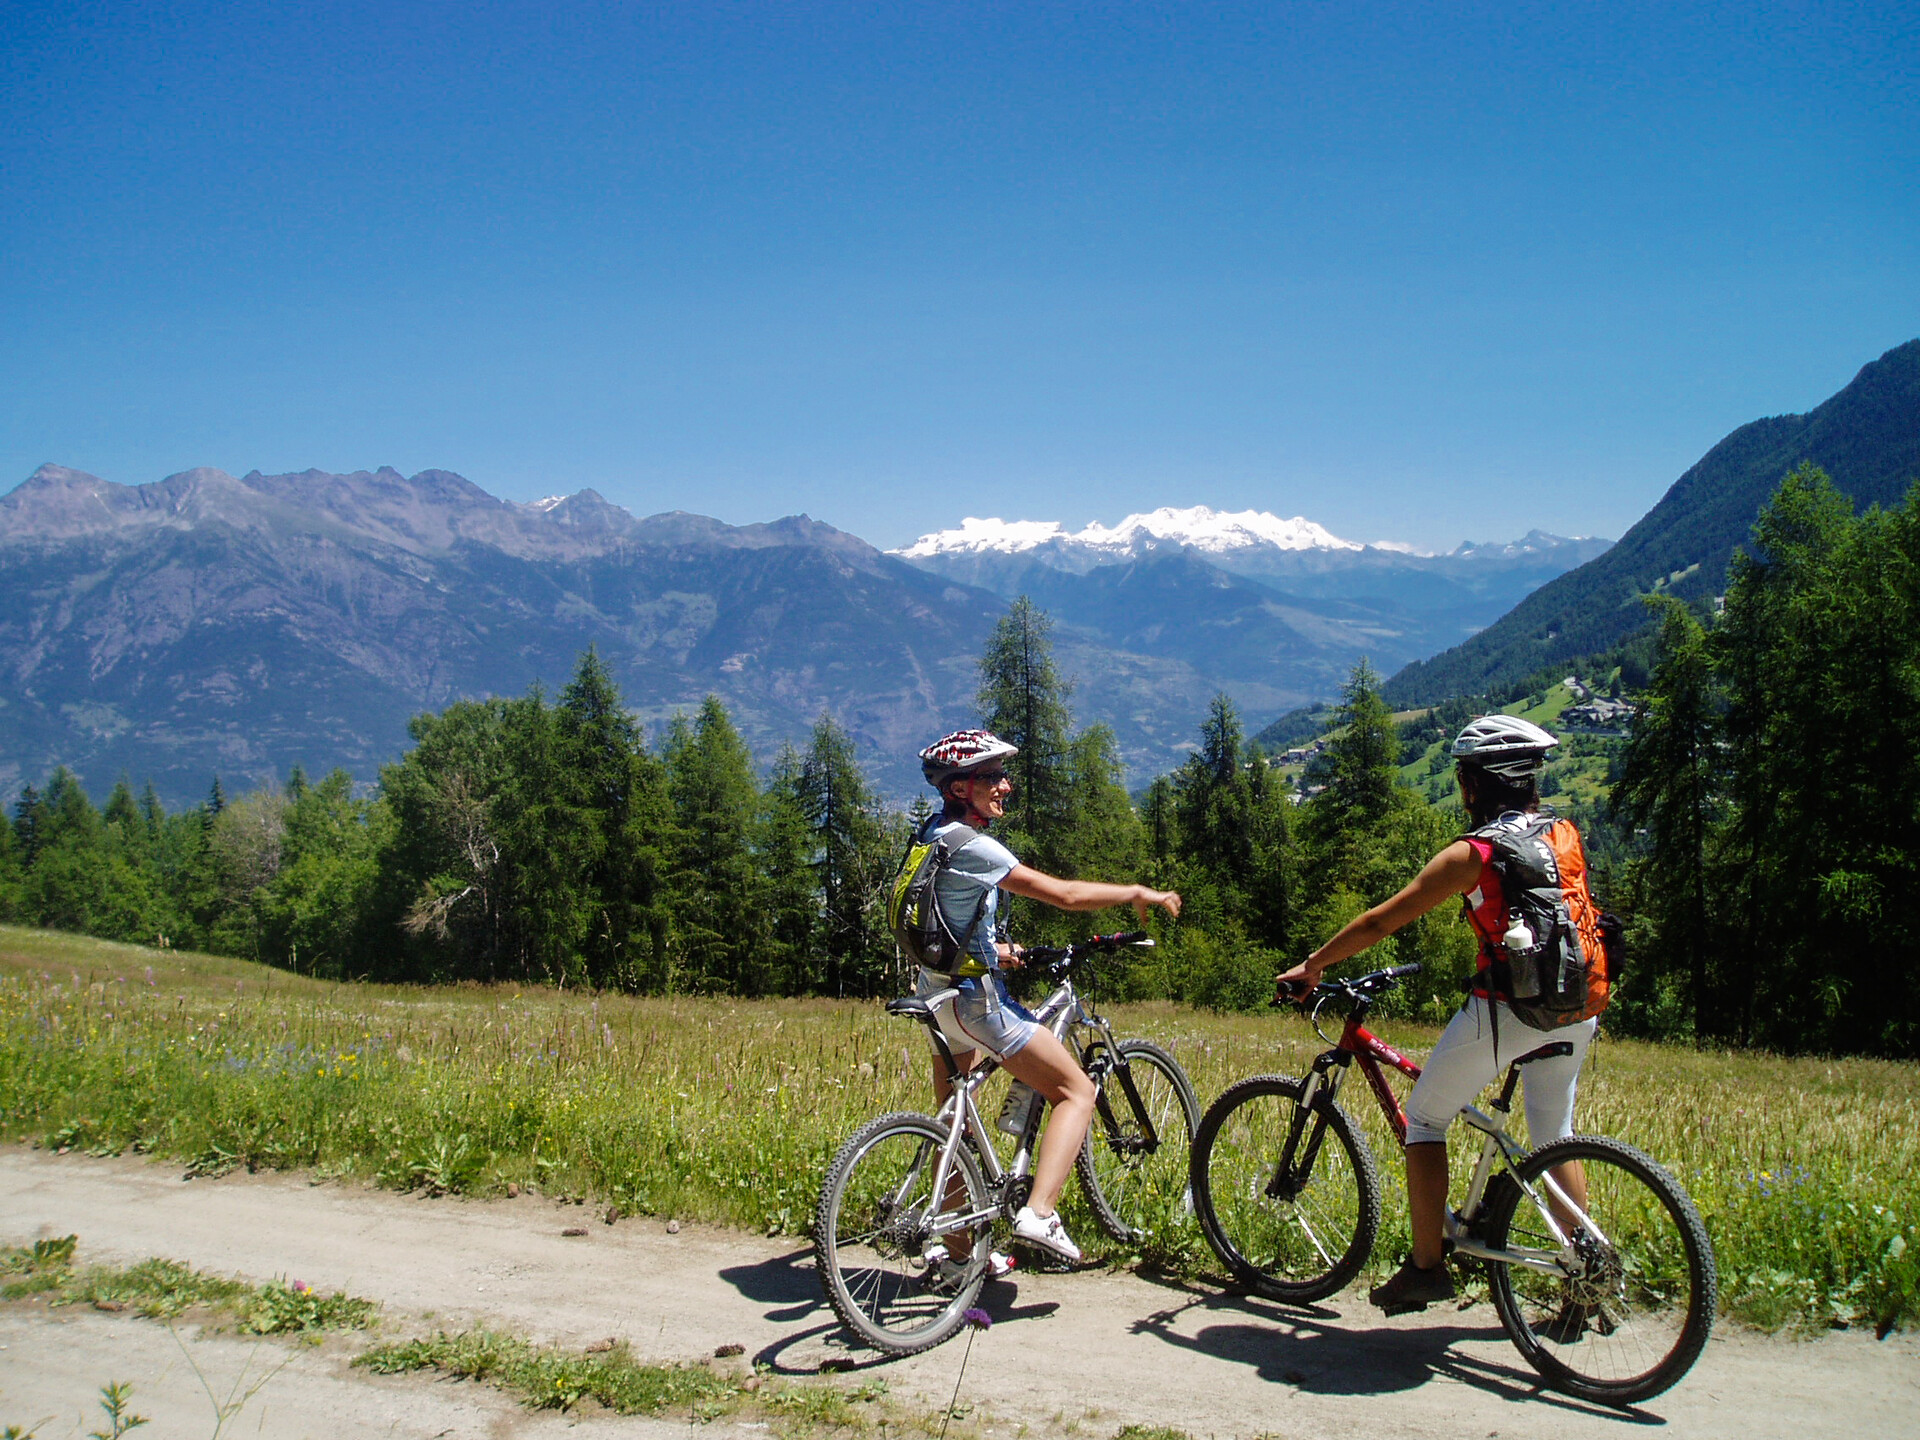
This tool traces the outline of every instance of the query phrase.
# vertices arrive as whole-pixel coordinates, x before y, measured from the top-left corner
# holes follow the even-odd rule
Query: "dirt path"
[[[1174,1426],[1200,1436],[1567,1436],[1627,1436],[1652,1423],[1678,1434],[1794,1439],[1911,1434],[1920,1397],[1920,1340],[1842,1332],[1810,1343],[1723,1332],[1683,1385],[1633,1415],[1610,1413],[1542,1390],[1484,1305],[1384,1321],[1353,1291],[1304,1311],[1119,1274],[1025,1275],[987,1290],[994,1327],[976,1339],[964,1393],[980,1407],[988,1433],[1072,1430],[1102,1440],[1127,1422]],[[381,1300],[390,1315],[452,1325],[483,1321],[571,1346],[618,1335],[647,1359],[694,1359],[730,1342],[779,1371],[813,1375],[827,1359],[853,1358],[860,1370],[886,1375],[894,1393],[939,1408],[953,1391],[961,1345],[885,1365],[843,1347],[802,1243],[635,1219],[606,1227],[585,1210],[541,1201],[430,1200],[273,1174],[181,1183],[178,1167],[0,1148],[0,1244],[77,1232],[85,1255],[130,1261],[155,1254],[255,1280],[284,1276]],[[132,1379],[144,1400],[180,1392],[198,1404],[198,1421],[147,1433],[207,1433],[209,1408],[169,1331],[151,1323],[79,1312],[0,1311],[0,1424],[77,1414],[106,1379]],[[248,1411],[244,1433],[295,1435],[544,1435],[573,1421],[525,1414],[483,1388],[418,1379],[378,1380],[346,1368],[348,1345],[301,1352]],[[578,1422],[588,1435],[662,1435],[675,1425],[597,1417]],[[222,1340],[204,1353],[228,1375],[254,1347]],[[583,1223],[591,1234],[567,1239],[561,1229]]]

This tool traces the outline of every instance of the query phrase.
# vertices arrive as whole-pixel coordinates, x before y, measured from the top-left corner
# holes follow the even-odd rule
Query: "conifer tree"
[[[762,797],[754,844],[759,869],[765,887],[770,985],[775,993],[792,996],[821,989],[823,967],[830,970],[834,962],[823,950],[816,836],[805,809],[804,761],[792,744],[784,744],[777,755]]]
[[[561,696],[556,716],[563,759],[562,777],[569,799],[579,817],[583,888],[590,911],[581,944],[586,977],[594,984],[638,989],[664,972],[666,918],[663,912],[664,844],[670,816],[663,768],[645,749],[640,729],[627,711],[610,671],[592,646],[581,657],[572,681]]]
[[[875,995],[882,987],[892,960],[893,944],[884,922],[884,904],[896,847],[881,818],[878,804],[862,772],[850,738],[830,715],[823,715],[814,727],[799,778],[799,804],[812,832],[826,966],[825,989],[834,995]]]
[[[740,994],[763,993],[768,981],[765,965],[765,915],[760,874],[754,860],[752,840],[759,795],[747,749],[718,696],[708,696],[693,722],[678,717],[669,729],[664,757],[673,811],[673,940],[678,966],[675,985]]]
[[[984,727],[1021,748],[1007,767],[1017,783],[1001,828],[1010,848],[1026,862],[1051,873],[1060,873],[1074,822],[1067,774],[1070,716],[1067,701],[1071,687],[1060,675],[1052,655],[1051,619],[1027,597],[1020,596],[996,625],[978,664],[981,682],[977,700]]]
[[[1660,637],[1651,687],[1636,716],[1611,800],[1616,815],[1647,832],[1647,857],[1635,872],[1651,923],[1635,932],[1634,980],[1622,996],[1622,1019],[1630,1015],[1643,1027],[1665,1032],[1662,991],[1675,980],[1685,987],[1683,1004],[1696,1035],[1719,1034],[1723,1026],[1714,999],[1713,970],[1716,930],[1710,923],[1709,844],[1720,799],[1719,703],[1705,631],[1684,604],[1667,596],[1650,602],[1661,614]]]

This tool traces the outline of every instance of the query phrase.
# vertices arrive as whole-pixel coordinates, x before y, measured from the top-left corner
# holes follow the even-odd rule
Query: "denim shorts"
[[[953,986],[961,993],[937,1012],[943,1034],[955,1052],[980,1049],[1001,1060],[1020,1051],[1042,1027],[1034,1017],[1010,997],[1003,978],[998,971],[952,982],[943,974],[920,969],[915,993],[923,998]]]

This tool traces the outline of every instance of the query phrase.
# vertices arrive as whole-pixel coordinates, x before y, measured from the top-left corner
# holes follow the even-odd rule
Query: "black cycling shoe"
[[[1430,1269],[1419,1268],[1409,1256],[1392,1277],[1369,1292],[1369,1301],[1390,1316],[1424,1310],[1430,1304],[1452,1299],[1456,1293],[1451,1274],[1445,1261]]]

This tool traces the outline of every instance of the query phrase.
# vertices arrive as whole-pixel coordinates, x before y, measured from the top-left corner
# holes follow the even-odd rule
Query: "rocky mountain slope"
[[[49,465],[0,501],[1,785],[8,789],[61,761],[77,767],[97,789],[123,769],[177,800],[202,795],[216,769],[233,783],[342,764],[366,780],[404,747],[407,717],[456,699],[564,684],[582,650],[597,643],[641,716],[656,721],[720,692],[757,750],[768,755],[827,707],[842,715],[874,755],[889,755],[968,711],[975,654],[1002,605],[992,596],[927,575],[805,516],[741,528],[678,512],[639,520],[587,490],[545,507],[512,505],[447,472],[231,476],[204,468],[135,488]]]
[[[1432,560],[1350,545],[1309,524],[1188,510],[1108,536],[1095,564],[1053,564],[1012,552],[1001,570],[891,555],[803,515],[740,528],[681,511],[639,519],[588,490],[527,505],[503,502],[451,472],[248,475],[201,469],[130,487],[50,464],[0,501],[0,793],[68,763],[99,793],[121,773],[154,781],[171,805],[201,797],[217,771],[230,788],[341,764],[366,781],[405,747],[407,718],[456,699],[563,685],[583,649],[597,644],[641,719],[657,724],[719,693],[763,762],[829,709],[851,730],[881,784],[898,796],[916,789],[912,752],[930,734],[973,719],[974,661],[1007,596],[1026,591],[1057,617],[1056,649],[1080,719],[1111,722],[1137,774],[1176,763],[1215,690],[1227,688],[1254,720],[1331,692],[1361,653],[1390,668],[1457,638],[1466,622],[1443,606],[1342,594],[1348,576],[1392,572],[1402,584],[1430,583],[1401,563]],[[1326,563],[1291,593],[1258,576],[1289,556]],[[1453,601],[1467,593],[1461,562],[1434,572]],[[1484,573],[1519,574],[1538,560],[1525,546]]]

